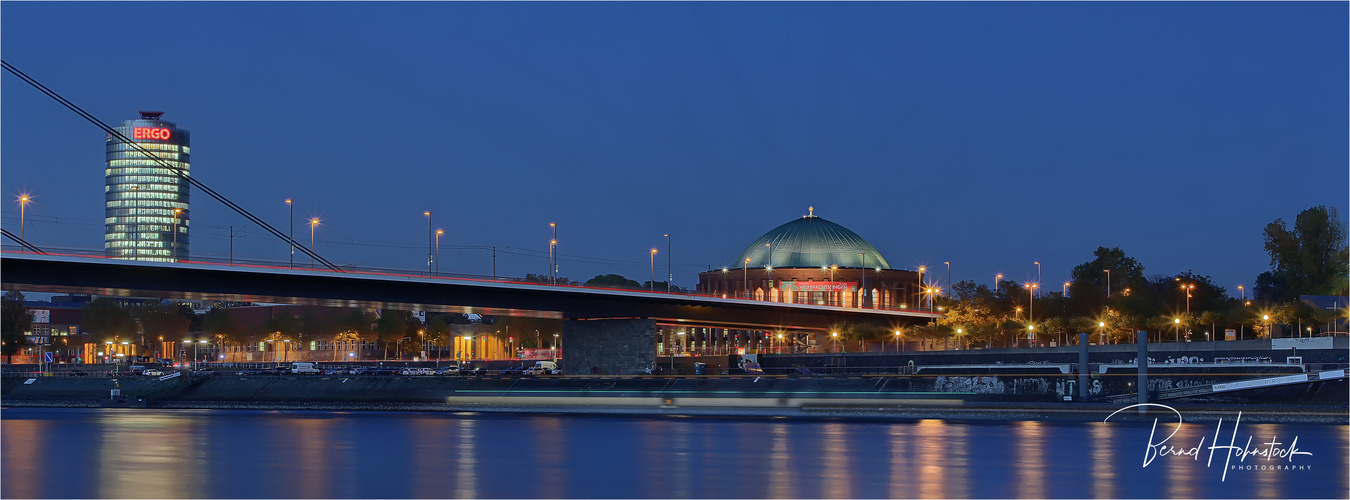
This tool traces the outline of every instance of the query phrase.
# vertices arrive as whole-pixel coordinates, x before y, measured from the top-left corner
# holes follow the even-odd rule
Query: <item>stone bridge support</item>
[[[590,374],[593,367],[606,374],[627,374],[640,373],[653,366],[655,361],[656,321],[649,319],[625,319],[621,320],[564,320],[561,337],[563,356],[558,366],[566,374]]]

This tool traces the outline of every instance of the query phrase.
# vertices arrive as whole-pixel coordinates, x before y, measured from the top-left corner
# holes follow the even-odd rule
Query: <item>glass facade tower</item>
[[[140,151],[110,134],[106,142],[105,231],[105,255],[114,258],[161,262],[174,262],[187,259],[189,254],[189,183],[174,172]],[[174,123],[161,120],[162,112],[142,111],[139,119],[125,121],[114,129],[170,166],[180,169],[185,176],[190,173],[190,132],[176,127]]]

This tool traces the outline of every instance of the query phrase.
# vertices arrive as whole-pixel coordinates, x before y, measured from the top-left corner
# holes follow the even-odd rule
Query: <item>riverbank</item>
[[[1101,403],[970,403],[940,399],[917,405],[913,400],[815,400],[789,401],[781,405],[752,400],[732,401],[725,398],[679,398],[657,401],[639,397],[629,401],[601,400],[581,401],[582,398],[476,397],[470,400],[451,400],[444,403],[371,402],[156,401],[150,402],[149,409],[277,410],[282,411],[490,413],[501,414],[566,414],[600,416],[640,416],[771,419],[835,419],[869,421],[907,421],[929,419],[960,421],[1101,421],[1126,406]],[[1163,403],[1179,411],[1186,422],[1234,421],[1240,415],[1245,423],[1289,423],[1350,424],[1350,413],[1343,407],[1323,405],[1216,405]],[[0,408],[97,408],[99,401],[53,400],[0,400]],[[1146,414],[1130,408],[1111,417],[1111,421],[1174,421],[1176,415],[1165,408],[1151,407]],[[129,408],[121,411],[141,411],[145,409]]]

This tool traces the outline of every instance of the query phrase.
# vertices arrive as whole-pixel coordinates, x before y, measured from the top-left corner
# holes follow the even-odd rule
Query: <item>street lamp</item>
[[[1024,288],[1028,289],[1029,295],[1028,320],[1033,319],[1034,311],[1034,295],[1039,286],[1038,283],[1032,283],[1028,284],[1024,284]]]
[[[1104,322],[1099,322],[1099,340],[1098,345],[1104,345],[1105,343],[1104,330],[1106,326]]]
[[[289,237],[290,245],[289,268],[293,270],[293,259],[295,250],[295,246],[293,238],[293,228],[294,224],[293,215],[293,206],[292,199],[286,199],[285,202],[288,206]]]
[[[560,344],[559,334],[553,334],[554,339],[553,346],[553,355],[555,364],[558,358],[559,342]]]
[[[552,231],[552,237],[550,241],[550,268],[551,284],[556,285],[557,263],[557,258],[556,247],[557,243],[556,232],[556,223],[551,222],[549,225]]]
[[[1175,330],[1176,341],[1180,343],[1179,332],[1179,326],[1181,322],[1180,318],[1175,318],[1174,321],[1175,327],[1174,332]]]
[[[743,282],[744,288],[743,293],[743,297],[747,298],[749,297],[748,286],[748,264],[751,259],[747,257],[744,262],[743,267]]]
[[[173,224],[172,228],[173,232],[172,247],[173,249],[172,262],[177,262],[178,253],[177,252],[177,229],[178,217],[182,212],[182,208],[175,208],[173,211]]]
[[[29,195],[25,194],[19,195],[19,199],[21,207],[21,233],[20,238],[22,241],[25,237],[25,226],[26,206],[31,199]]]
[[[777,336],[778,340],[778,353],[781,354],[782,352],[783,338],[783,334],[778,332]]]
[[[315,269],[314,257],[315,251],[315,229],[319,224],[321,220],[318,218],[312,218],[309,222],[311,230],[311,245],[310,249],[311,259],[311,268]]]
[[[1041,279],[1041,263],[1038,261],[1033,262],[1036,266],[1038,271],[1037,272],[1037,284]],[[1037,294],[1038,296],[1038,291]]]
[[[918,283],[920,298],[918,306],[921,308],[923,304],[923,293],[925,288],[924,284],[923,275],[926,271],[926,267],[921,265],[918,269]]]
[[[947,276],[948,280],[947,281],[949,285],[952,283],[951,278],[951,265],[950,261],[944,261],[944,263],[947,267]]]
[[[1242,297],[1242,301],[1245,309],[1245,307],[1250,304],[1245,300],[1245,289],[1243,285],[1238,285],[1237,289],[1238,288]],[[1245,322],[1240,322],[1240,334],[1238,338],[1240,341],[1245,335]]]
[[[1003,275],[1001,274],[996,274],[996,278],[995,283],[994,292],[997,293],[999,288],[999,284],[1003,277]]]
[[[902,332],[900,330],[896,330],[894,333],[897,345],[897,352],[902,352],[903,348],[901,341]]]
[[[774,289],[773,268],[772,263],[773,249],[771,243],[766,243],[765,245],[769,250],[769,256],[767,268],[768,274],[768,286],[765,292],[765,299],[770,301],[770,292]]]
[[[650,251],[650,264],[649,287],[649,291],[654,292],[654,258],[657,253],[657,249],[653,247]]]
[[[1267,327],[1267,334],[1268,338],[1273,338],[1269,323],[1270,317],[1267,313],[1263,316],[1263,320]]]
[[[444,229],[437,229],[435,233],[435,259],[434,273],[437,277],[439,274],[439,239],[444,233]]]
[[[859,253],[861,265],[860,272],[861,276],[859,308],[864,308],[866,305],[867,292],[865,283],[866,275],[865,253]]]
[[[838,352],[838,333],[836,332],[831,332],[831,335],[833,340],[835,352]]]
[[[667,286],[667,294],[671,293],[671,281],[673,281],[672,263],[671,244],[670,236],[668,233],[663,235],[667,240],[668,275]]]
[[[1062,297],[1067,297],[1067,288],[1070,284],[1070,282],[1064,282],[1062,289]]]
[[[1107,283],[1106,281],[1107,287],[1106,294],[1107,298],[1109,298],[1111,293],[1110,278],[1110,269],[1106,269],[1103,271],[1105,271],[1107,278]]]
[[[428,251],[429,253],[427,262],[428,264],[428,275],[433,276],[434,253],[432,247],[431,249],[432,242],[431,240],[434,236],[432,229],[432,213],[429,211],[425,211],[424,214],[428,220],[428,226],[429,246]]]
[[[961,343],[960,341],[963,335],[963,329],[959,327],[956,331],[957,337],[957,341],[956,346],[958,350],[961,349]]]

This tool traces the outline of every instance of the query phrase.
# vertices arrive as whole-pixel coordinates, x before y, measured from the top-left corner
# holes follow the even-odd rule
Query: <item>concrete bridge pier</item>
[[[655,345],[657,333],[656,321],[651,319],[614,319],[610,320],[564,320],[561,336],[563,355],[558,367],[566,374],[591,374],[593,367],[606,374],[627,374],[640,373],[654,366],[655,358]]]

